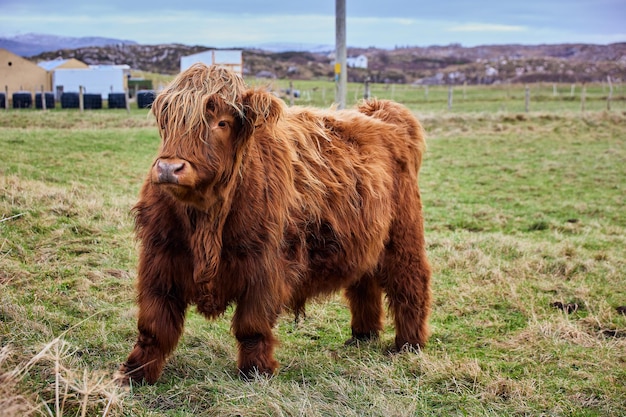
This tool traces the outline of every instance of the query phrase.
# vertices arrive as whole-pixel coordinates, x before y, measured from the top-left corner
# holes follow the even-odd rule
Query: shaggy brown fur
[[[421,126],[408,109],[394,102],[378,100],[365,101],[355,109],[342,111],[289,107],[269,92],[247,88],[242,79],[229,70],[197,64],[179,75],[154,101],[153,108],[163,142],[135,206],[136,234],[142,245],[138,270],[139,335],[136,345],[119,371],[122,384],[132,379],[155,383],[181,335],[187,307],[193,303],[206,318],[216,318],[231,304],[237,304],[231,326],[239,346],[238,367],[242,374],[275,372],[278,364],[273,355],[277,341],[271,332],[281,311],[286,307],[300,314],[309,298],[344,289],[352,315],[352,341],[376,338],[383,327],[382,296],[385,292],[396,330],[395,347],[423,347],[428,337],[427,320],[430,308],[430,270],[425,251],[423,221],[418,175],[425,144]]]

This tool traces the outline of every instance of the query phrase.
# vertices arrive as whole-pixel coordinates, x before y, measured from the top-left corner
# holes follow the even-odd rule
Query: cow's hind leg
[[[367,274],[354,284],[346,289],[345,294],[348,301],[352,317],[351,323],[352,337],[346,341],[346,345],[358,344],[359,341],[365,341],[378,338],[379,334],[383,327],[382,290],[375,278],[371,274]]]
[[[400,350],[407,346],[418,348],[424,347],[429,335],[428,322],[431,301],[430,282],[431,270],[425,253],[422,221],[409,221],[405,218],[394,224],[391,231],[390,240],[387,245],[383,263],[384,289],[386,293],[390,311],[393,316],[396,333],[395,344],[395,349]]]

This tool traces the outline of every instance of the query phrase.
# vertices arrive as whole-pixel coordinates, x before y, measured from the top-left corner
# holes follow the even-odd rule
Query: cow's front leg
[[[238,343],[238,368],[241,376],[245,378],[252,377],[256,374],[271,375],[275,373],[279,365],[274,356],[274,351],[277,341],[272,331],[277,319],[278,313],[276,306],[281,304],[263,305],[262,297],[247,297],[239,301],[233,319],[232,327]]]
[[[179,339],[183,329],[186,305],[182,300],[173,297],[169,294],[158,294],[150,293],[141,295],[139,302],[139,308],[138,327],[139,333],[136,344],[127,359],[120,367],[117,379],[121,385],[128,385],[131,380],[137,382],[144,381],[151,384],[156,382],[161,373],[168,355],[173,351]]]
[[[117,380],[121,385],[128,385],[130,381],[154,383],[159,378],[168,355],[172,352],[177,344],[183,330],[186,309],[188,305],[188,295],[189,291],[186,286],[192,275],[192,265],[185,261],[189,258],[185,252],[171,254],[171,253],[153,248],[144,248],[140,256],[138,271],[137,296],[138,310],[138,326],[139,334],[135,345],[129,356],[119,369]]]

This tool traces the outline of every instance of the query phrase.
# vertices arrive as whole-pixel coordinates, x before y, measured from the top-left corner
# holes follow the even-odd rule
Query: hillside
[[[572,44],[546,45],[490,45],[474,47],[463,47],[459,45],[396,48],[392,50],[373,48],[366,49],[348,48],[348,56],[365,55],[368,59],[368,69],[349,69],[349,81],[361,82],[368,78],[374,82],[441,84],[487,84],[503,82],[589,82],[606,80],[608,75],[615,81],[626,80],[626,42],[608,45]],[[43,53],[28,58],[35,62],[57,58],[75,58],[90,64],[129,64],[133,69],[164,74],[176,74],[179,70],[180,57],[211,49],[203,46],[191,46],[179,44],[151,45],[121,44],[85,47]],[[332,55],[310,52],[271,52],[255,49],[245,49],[243,53],[245,74],[295,79],[333,78]]]
[[[72,49],[91,46],[103,46],[119,44],[138,44],[134,41],[103,37],[88,36],[86,37],[70,37],[33,33],[28,33],[9,37],[0,37],[0,48],[6,49],[18,55],[25,57],[62,49]]]

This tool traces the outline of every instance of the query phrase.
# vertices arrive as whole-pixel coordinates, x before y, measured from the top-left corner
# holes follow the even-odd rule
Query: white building
[[[199,62],[208,65],[218,65],[226,67],[243,76],[243,59],[241,50],[208,50],[203,52],[187,56],[181,57],[180,64],[181,72],[187,69],[192,65]]]
[[[109,93],[118,93],[125,92],[127,88],[127,76],[131,68],[127,65],[93,65],[85,69],[72,69],[60,68],[55,70],[52,75],[52,88],[56,90],[61,87],[63,92],[79,92],[81,86],[84,87],[84,92],[88,94],[100,94],[104,100],[107,98]]]
[[[488,77],[493,77],[498,75],[498,71],[496,68],[489,66],[487,66],[485,70],[485,75]]]
[[[359,55],[357,56],[351,57],[347,57],[346,62],[347,67],[350,68],[360,68],[367,69],[368,65],[368,58],[364,55]]]

